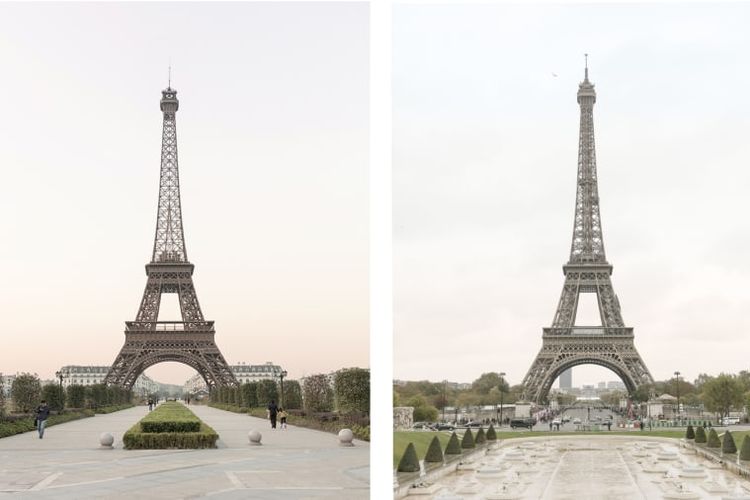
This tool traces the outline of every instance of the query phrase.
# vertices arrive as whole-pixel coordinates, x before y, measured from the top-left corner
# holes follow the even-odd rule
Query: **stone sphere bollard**
[[[256,430],[251,430],[248,434],[249,444],[255,446],[263,444],[261,442],[262,436],[260,432]]]
[[[100,443],[101,447],[109,449],[112,449],[114,441],[114,437],[109,433],[105,432],[100,435]]]
[[[354,437],[353,432],[349,429],[346,428],[339,431],[338,436],[339,442],[339,446],[346,447],[350,447],[354,446],[353,441],[352,443]]]

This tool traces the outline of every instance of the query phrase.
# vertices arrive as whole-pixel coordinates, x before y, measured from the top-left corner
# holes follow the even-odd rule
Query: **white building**
[[[257,381],[267,379],[278,380],[282,371],[281,367],[270,362],[260,365],[254,365],[242,363],[229,366],[239,383],[244,383]],[[196,374],[186,381],[183,386],[184,391],[189,394],[196,394],[202,392],[207,392],[207,387],[205,382],[200,374]]]
[[[2,387],[5,398],[10,398],[12,384],[16,377],[16,375],[2,375],[2,379],[3,383]]]
[[[63,367],[59,370],[63,375],[63,386],[68,387],[71,385],[81,385],[86,386],[103,383],[104,380],[111,366],[91,366],[68,365]],[[147,395],[159,391],[159,385],[143,373],[136,380],[132,389],[135,394]]]

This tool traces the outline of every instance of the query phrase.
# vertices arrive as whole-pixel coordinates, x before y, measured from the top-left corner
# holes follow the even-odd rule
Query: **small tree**
[[[265,407],[273,400],[278,404],[279,403],[278,392],[278,385],[274,380],[268,379],[258,381],[257,394],[258,405]]]
[[[303,406],[302,401],[302,392],[300,384],[297,380],[285,380],[284,385],[284,395],[283,402],[285,409],[301,409]]]
[[[5,398],[4,383],[4,379],[2,374],[0,371],[0,419],[2,419],[5,415]]]
[[[249,408],[258,407],[257,392],[257,382],[249,382],[241,385],[240,388],[240,396],[241,406]]]
[[[46,401],[50,409],[57,412],[62,411],[64,404],[64,393],[62,388],[57,384],[51,383],[43,386],[42,391],[42,399]]]
[[[705,429],[701,426],[697,426],[695,430],[695,443],[700,444],[705,444],[707,441],[707,437],[705,431]]]
[[[337,410],[342,413],[351,413],[353,412],[369,414],[370,408],[370,374],[369,370],[358,368],[345,368],[337,371],[334,376],[334,390],[336,406]]]
[[[16,377],[11,386],[11,395],[16,409],[24,413],[28,413],[38,405],[41,398],[41,384],[37,374],[22,373]]]
[[[461,443],[461,447],[464,449],[468,449],[475,448],[475,444],[474,440],[473,435],[470,428],[469,430],[467,427],[466,431],[463,436]]]
[[[413,443],[410,442],[407,447],[399,463],[397,468],[398,472],[416,472],[420,471],[420,467],[419,462],[415,448]]]
[[[497,437],[496,432],[492,424],[490,424],[490,426],[487,431],[486,436],[487,441],[496,441]]]
[[[708,435],[707,446],[709,448],[719,448],[721,447],[721,443],[718,435],[715,429],[711,428]]]
[[[745,435],[743,439],[741,448],[740,453],[740,460],[746,461],[750,461],[750,435]]]
[[[686,439],[695,439],[695,434],[694,429],[691,424],[687,426],[686,435]]]
[[[440,442],[437,436],[434,436],[429,446],[424,459],[425,463],[443,463],[444,459],[443,453],[441,447]]]
[[[733,454],[737,452],[737,448],[733,437],[730,431],[728,429],[724,434],[722,441],[722,452],[725,454]]]
[[[327,412],[332,410],[333,406],[333,391],[330,385],[328,376],[324,374],[318,374],[306,377],[303,384],[303,402],[305,411],[310,413],[319,412]]]
[[[478,445],[486,443],[487,439],[486,440],[485,434],[482,428],[479,428],[479,429],[475,438],[475,443]]]
[[[462,454],[462,450],[461,445],[455,432],[453,432],[446,447],[445,455],[458,455]]]

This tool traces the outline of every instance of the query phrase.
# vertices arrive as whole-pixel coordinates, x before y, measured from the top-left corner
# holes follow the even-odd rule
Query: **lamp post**
[[[679,420],[680,414],[680,403],[679,384],[679,380],[680,372],[675,370],[674,374],[676,379],[676,388],[677,406],[677,410],[676,410],[678,418]]]
[[[501,397],[500,405],[499,426],[502,426],[503,420],[503,407],[504,385],[504,378],[506,375],[504,371],[499,374],[500,378],[500,399]]]
[[[63,385],[64,373],[61,371],[56,371],[55,375],[59,380],[60,396],[60,398],[61,410],[64,406],[64,396]]]
[[[279,373],[280,381],[280,404],[283,409],[284,407],[284,395],[283,380],[285,376],[289,373],[285,370],[281,370]]]
[[[446,398],[447,392],[447,380],[443,380],[443,388],[442,409],[442,421],[445,422],[445,409],[447,402],[447,396]]]

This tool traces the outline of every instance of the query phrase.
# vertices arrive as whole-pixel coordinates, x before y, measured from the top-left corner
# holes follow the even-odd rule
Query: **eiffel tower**
[[[162,92],[160,108],[163,113],[163,123],[160,182],[155,238],[151,263],[146,264],[147,283],[135,321],[126,322],[125,343],[105,379],[105,383],[117,385],[130,389],[139,375],[149,367],[158,363],[170,361],[178,362],[191,366],[203,377],[210,389],[217,386],[238,384],[214,340],[214,322],[204,320],[196,294],[192,278],[194,266],[187,258],[183,231],[180,198],[175,115],[179,105],[175,90],[170,86]],[[178,293],[182,321],[158,321],[161,296],[165,293]]]
[[[581,107],[576,202],[573,235],[569,262],[562,267],[566,279],[551,328],[543,328],[543,341],[541,349],[523,380],[525,399],[543,404],[555,379],[564,371],[577,365],[592,364],[603,366],[613,371],[620,377],[631,395],[640,384],[653,382],[653,378],[635,347],[633,328],[626,327],[621,315],[619,300],[614,292],[610,278],[613,266],[606,261],[602,234],[597,179],[593,118],[593,106],[596,100],[594,85],[588,80],[588,68],[586,64],[584,81],[578,85],[577,101]],[[601,326],[575,326],[579,299],[582,293],[596,293]]]

